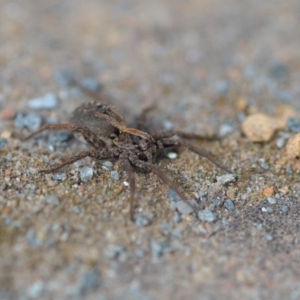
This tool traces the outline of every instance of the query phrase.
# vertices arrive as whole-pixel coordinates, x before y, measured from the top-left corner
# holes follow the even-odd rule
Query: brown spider
[[[139,117],[137,129],[127,127],[124,118],[108,104],[100,103],[96,101],[92,101],[76,108],[70,118],[70,123],[54,124],[47,124],[42,127],[25,138],[26,140],[46,130],[68,130],[73,132],[78,139],[79,137],[92,146],[93,150],[80,152],[79,154],[65,161],[50,169],[38,171],[41,173],[52,173],[67,165],[71,164],[86,157],[94,158],[99,160],[110,159],[119,159],[122,166],[128,174],[130,191],[130,218],[134,220],[135,196],[135,172],[140,173],[150,173],[152,172],[171,188],[190,206],[187,199],[174,182],[163,172],[153,164],[166,148],[175,147],[184,147],[197,154],[207,159],[226,172],[231,173],[231,172],[218,163],[211,155],[203,150],[198,148],[183,140],[173,138],[176,136],[180,138],[191,139],[204,138],[198,135],[179,132],[160,132],[152,134],[143,131],[146,117],[147,109]],[[94,98],[100,99],[98,95],[84,88],[77,82],[77,86]]]

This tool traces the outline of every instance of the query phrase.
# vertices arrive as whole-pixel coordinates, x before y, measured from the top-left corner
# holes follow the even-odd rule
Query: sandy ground
[[[300,35],[300,4],[299,0],[279,1],[200,0],[176,1],[126,1],[66,0],[58,1],[0,0],[0,7],[0,89],[1,129],[0,244],[0,299],[272,299],[300,299],[299,197],[300,193],[299,172],[285,165],[276,168],[276,163],[284,154],[284,143],[294,132],[292,126],[284,126],[269,142],[253,143],[242,134],[241,124],[249,113],[259,112],[275,116],[290,108],[297,124],[300,110]],[[174,196],[165,185],[153,175],[138,175],[136,197],[138,201],[136,224],[129,220],[129,194],[126,174],[117,163],[99,162],[85,159],[54,174],[42,175],[36,172],[88,148],[65,133],[46,133],[23,143],[20,138],[44,122],[66,122],[73,109],[89,99],[76,89],[65,85],[63,72],[73,72],[78,79],[92,85],[97,81],[101,83],[102,91],[132,126],[141,110],[153,100],[157,103],[148,120],[148,128],[177,129],[206,135],[216,133],[222,138],[215,141],[193,141],[195,145],[208,150],[224,165],[238,175],[238,180],[225,184],[219,177],[225,174],[209,162],[188,151],[180,151],[175,159],[165,158],[157,163],[187,195],[196,199],[214,216],[213,222],[200,220],[196,213],[184,217],[174,210]],[[48,109],[32,108],[32,100],[47,95]],[[92,170],[93,178],[87,178]]]

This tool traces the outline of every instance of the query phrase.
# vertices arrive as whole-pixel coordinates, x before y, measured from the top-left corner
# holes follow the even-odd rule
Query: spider
[[[90,157],[98,160],[117,159],[120,161],[122,167],[128,174],[130,194],[130,218],[134,222],[135,198],[135,173],[153,173],[178,194],[178,196],[190,206],[188,200],[178,187],[164,172],[154,165],[158,157],[162,155],[165,149],[173,147],[183,147],[209,160],[218,167],[226,172],[232,173],[216,161],[215,158],[205,151],[192,145],[183,139],[193,139],[204,138],[198,135],[186,133],[178,131],[174,132],[159,132],[151,134],[145,131],[145,126],[146,115],[150,108],[145,109],[140,116],[137,123],[137,129],[128,127],[123,117],[110,104],[104,103],[100,95],[89,90],[76,83],[77,86],[94,98],[93,101],[83,104],[76,108],[72,114],[69,123],[53,124],[46,124],[28,136],[23,140],[27,140],[40,133],[46,130],[68,130],[74,132],[75,137],[87,142],[92,148],[92,150],[81,152],[77,155],[49,169],[38,171],[45,174],[55,172],[62,168],[86,157]],[[103,103],[95,101],[101,99]]]

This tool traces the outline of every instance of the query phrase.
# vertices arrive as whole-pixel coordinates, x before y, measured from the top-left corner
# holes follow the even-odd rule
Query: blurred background
[[[0,241],[0,299],[65,299],[86,297],[90,299],[221,299],[269,299],[299,299],[299,198],[293,191],[300,191],[297,174],[290,169],[279,174],[272,169],[290,133],[282,138],[280,143],[252,144],[241,133],[240,124],[249,113],[260,112],[275,116],[284,104],[299,115],[300,103],[300,0],[153,0],[149,1],[127,0],[0,0],[0,124],[1,140]],[[153,217],[144,227],[128,222],[128,193],[122,182],[127,178],[114,164],[109,166],[120,176],[120,181],[111,178],[109,168],[96,165],[98,174],[88,183],[79,182],[78,167],[73,165],[60,177],[34,175],[31,171],[80,151],[80,145],[62,136],[63,146],[53,146],[44,136],[24,143],[20,141],[20,135],[36,129],[45,121],[66,122],[71,110],[89,98],[66,85],[64,74],[71,74],[97,91],[97,82],[130,124],[134,124],[134,117],[153,100],[157,105],[150,119],[154,126],[168,130],[173,128],[198,133],[219,132],[223,140],[207,145],[222,163],[232,169],[241,171],[241,178],[230,187],[222,187],[222,194],[228,189],[236,208],[213,207],[218,216],[217,222],[209,224],[190,216],[182,220],[171,209],[167,188],[152,177],[137,176],[139,205]],[[196,193],[216,184],[216,172],[210,164],[187,152],[174,161],[163,160],[162,165],[185,191]],[[272,191],[284,187],[282,194],[271,202],[261,195],[269,185]],[[290,194],[288,189],[292,180],[294,185]],[[281,203],[287,204],[284,215]],[[108,186],[102,184],[104,177]]]

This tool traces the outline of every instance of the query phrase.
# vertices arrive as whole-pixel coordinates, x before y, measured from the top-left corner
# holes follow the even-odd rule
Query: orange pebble
[[[275,191],[274,187],[268,187],[263,191],[263,195],[266,197],[269,197],[273,195],[274,195]]]

